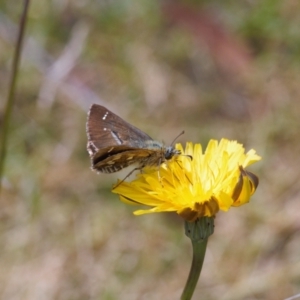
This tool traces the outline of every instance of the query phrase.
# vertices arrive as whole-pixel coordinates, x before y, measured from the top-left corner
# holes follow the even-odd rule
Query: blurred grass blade
[[[13,106],[14,102],[14,97],[18,71],[23,39],[26,25],[28,11],[29,5],[30,0],[24,0],[23,12],[20,21],[17,42],[15,49],[13,60],[12,70],[10,82],[9,87],[9,91],[5,108],[3,119],[3,123],[1,136],[0,151],[0,192],[1,194],[2,181],[6,152],[6,146],[8,137],[9,125]]]

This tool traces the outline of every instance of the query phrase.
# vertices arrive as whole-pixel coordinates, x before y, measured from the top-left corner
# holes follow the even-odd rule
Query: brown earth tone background
[[[249,169],[260,177],[259,188],[249,204],[217,214],[215,232],[209,241],[204,267],[193,299],[220,300],[261,300],[285,299],[300,293],[300,83],[300,2],[271,0],[249,1],[186,1],[184,5],[179,1],[128,0],[96,1],[83,0],[69,1],[40,1],[31,2],[24,49],[11,125],[0,206],[0,299],[19,300],[81,300],[85,299],[122,300],[168,300],[179,299],[191,265],[191,244],[184,234],[182,220],[175,214],[157,214],[136,217],[131,213],[135,208],[122,203],[109,191],[118,178],[122,178],[129,170],[113,175],[98,175],[90,170],[90,163],[86,148],[85,124],[87,111],[92,103],[102,104],[155,138],[168,144],[184,129],[186,134],[180,137],[180,142],[201,142],[205,147],[209,139],[232,138],[244,144],[247,150],[254,148],[264,159]],[[7,95],[17,27],[22,7],[20,2],[4,0],[0,4],[0,124]]]

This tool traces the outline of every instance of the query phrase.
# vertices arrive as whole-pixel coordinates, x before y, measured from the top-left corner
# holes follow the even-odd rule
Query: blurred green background
[[[133,207],[124,205],[109,191],[118,178],[123,178],[129,171],[109,175],[92,173],[86,146],[85,124],[87,111],[92,103],[104,105],[157,140],[170,144],[176,135],[185,130],[180,142],[201,142],[205,147],[209,139],[232,138],[244,144],[247,150],[254,148],[264,159],[249,169],[260,177],[260,186],[249,204],[217,215],[214,235],[210,238],[203,270],[193,299],[223,300],[246,299],[284,299],[300,293],[300,166],[300,71],[300,2],[272,0],[236,1],[207,1],[165,2],[149,0],[97,0],[52,1],[38,0],[31,3],[11,125],[0,206],[0,299],[63,300],[95,299],[114,300],[135,300],[179,299],[191,265],[191,246],[183,231],[183,222],[176,214],[156,214],[137,217],[132,215]],[[22,8],[22,1],[0,1],[0,125],[7,95],[17,28]]]

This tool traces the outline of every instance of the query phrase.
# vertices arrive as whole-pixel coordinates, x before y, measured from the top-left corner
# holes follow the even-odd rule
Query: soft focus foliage
[[[237,140],[247,149],[254,148],[264,159],[250,168],[260,179],[260,185],[250,204],[217,215],[215,232],[209,241],[207,254],[195,298],[231,300],[250,299],[270,300],[290,297],[300,292],[299,200],[300,106],[299,1],[189,1],[191,9],[179,5],[163,6],[160,1],[133,0],[91,1],[87,0],[61,1],[40,1],[31,2],[26,45],[23,55],[10,133],[0,205],[0,298],[30,300],[74,299],[171,300],[179,298],[190,267],[191,242],[184,236],[182,220],[175,215],[163,214],[132,217],[133,209],[119,202],[118,197],[108,192],[116,179],[125,177],[129,170],[113,175],[97,175],[89,169],[90,164],[86,148],[85,123],[87,109],[94,102],[104,105],[154,138],[169,144],[184,128],[185,132],[179,142],[200,142],[205,147],[211,138]],[[21,2],[3,0],[0,4],[0,124],[8,87],[16,29],[21,11]]]

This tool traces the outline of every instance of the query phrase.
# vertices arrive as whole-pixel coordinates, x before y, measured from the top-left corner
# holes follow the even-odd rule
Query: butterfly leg
[[[185,175],[186,179],[191,183],[189,184],[193,185],[191,180],[190,179],[185,172]],[[183,169],[182,166],[178,161],[177,159],[176,162],[179,166],[182,170]],[[189,157],[189,158],[193,159],[190,157]]]
[[[120,184],[124,182],[133,172],[138,170],[142,170],[142,167],[137,167],[135,168],[126,175],[125,178],[121,180],[121,181],[117,183],[118,184],[114,186],[113,189],[117,188]]]
[[[161,178],[160,170],[162,162],[162,159],[160,159],[158,165],[158,171],[157,169],[158,175],[158,179],[162,187],[163,187],[162,176]]]

